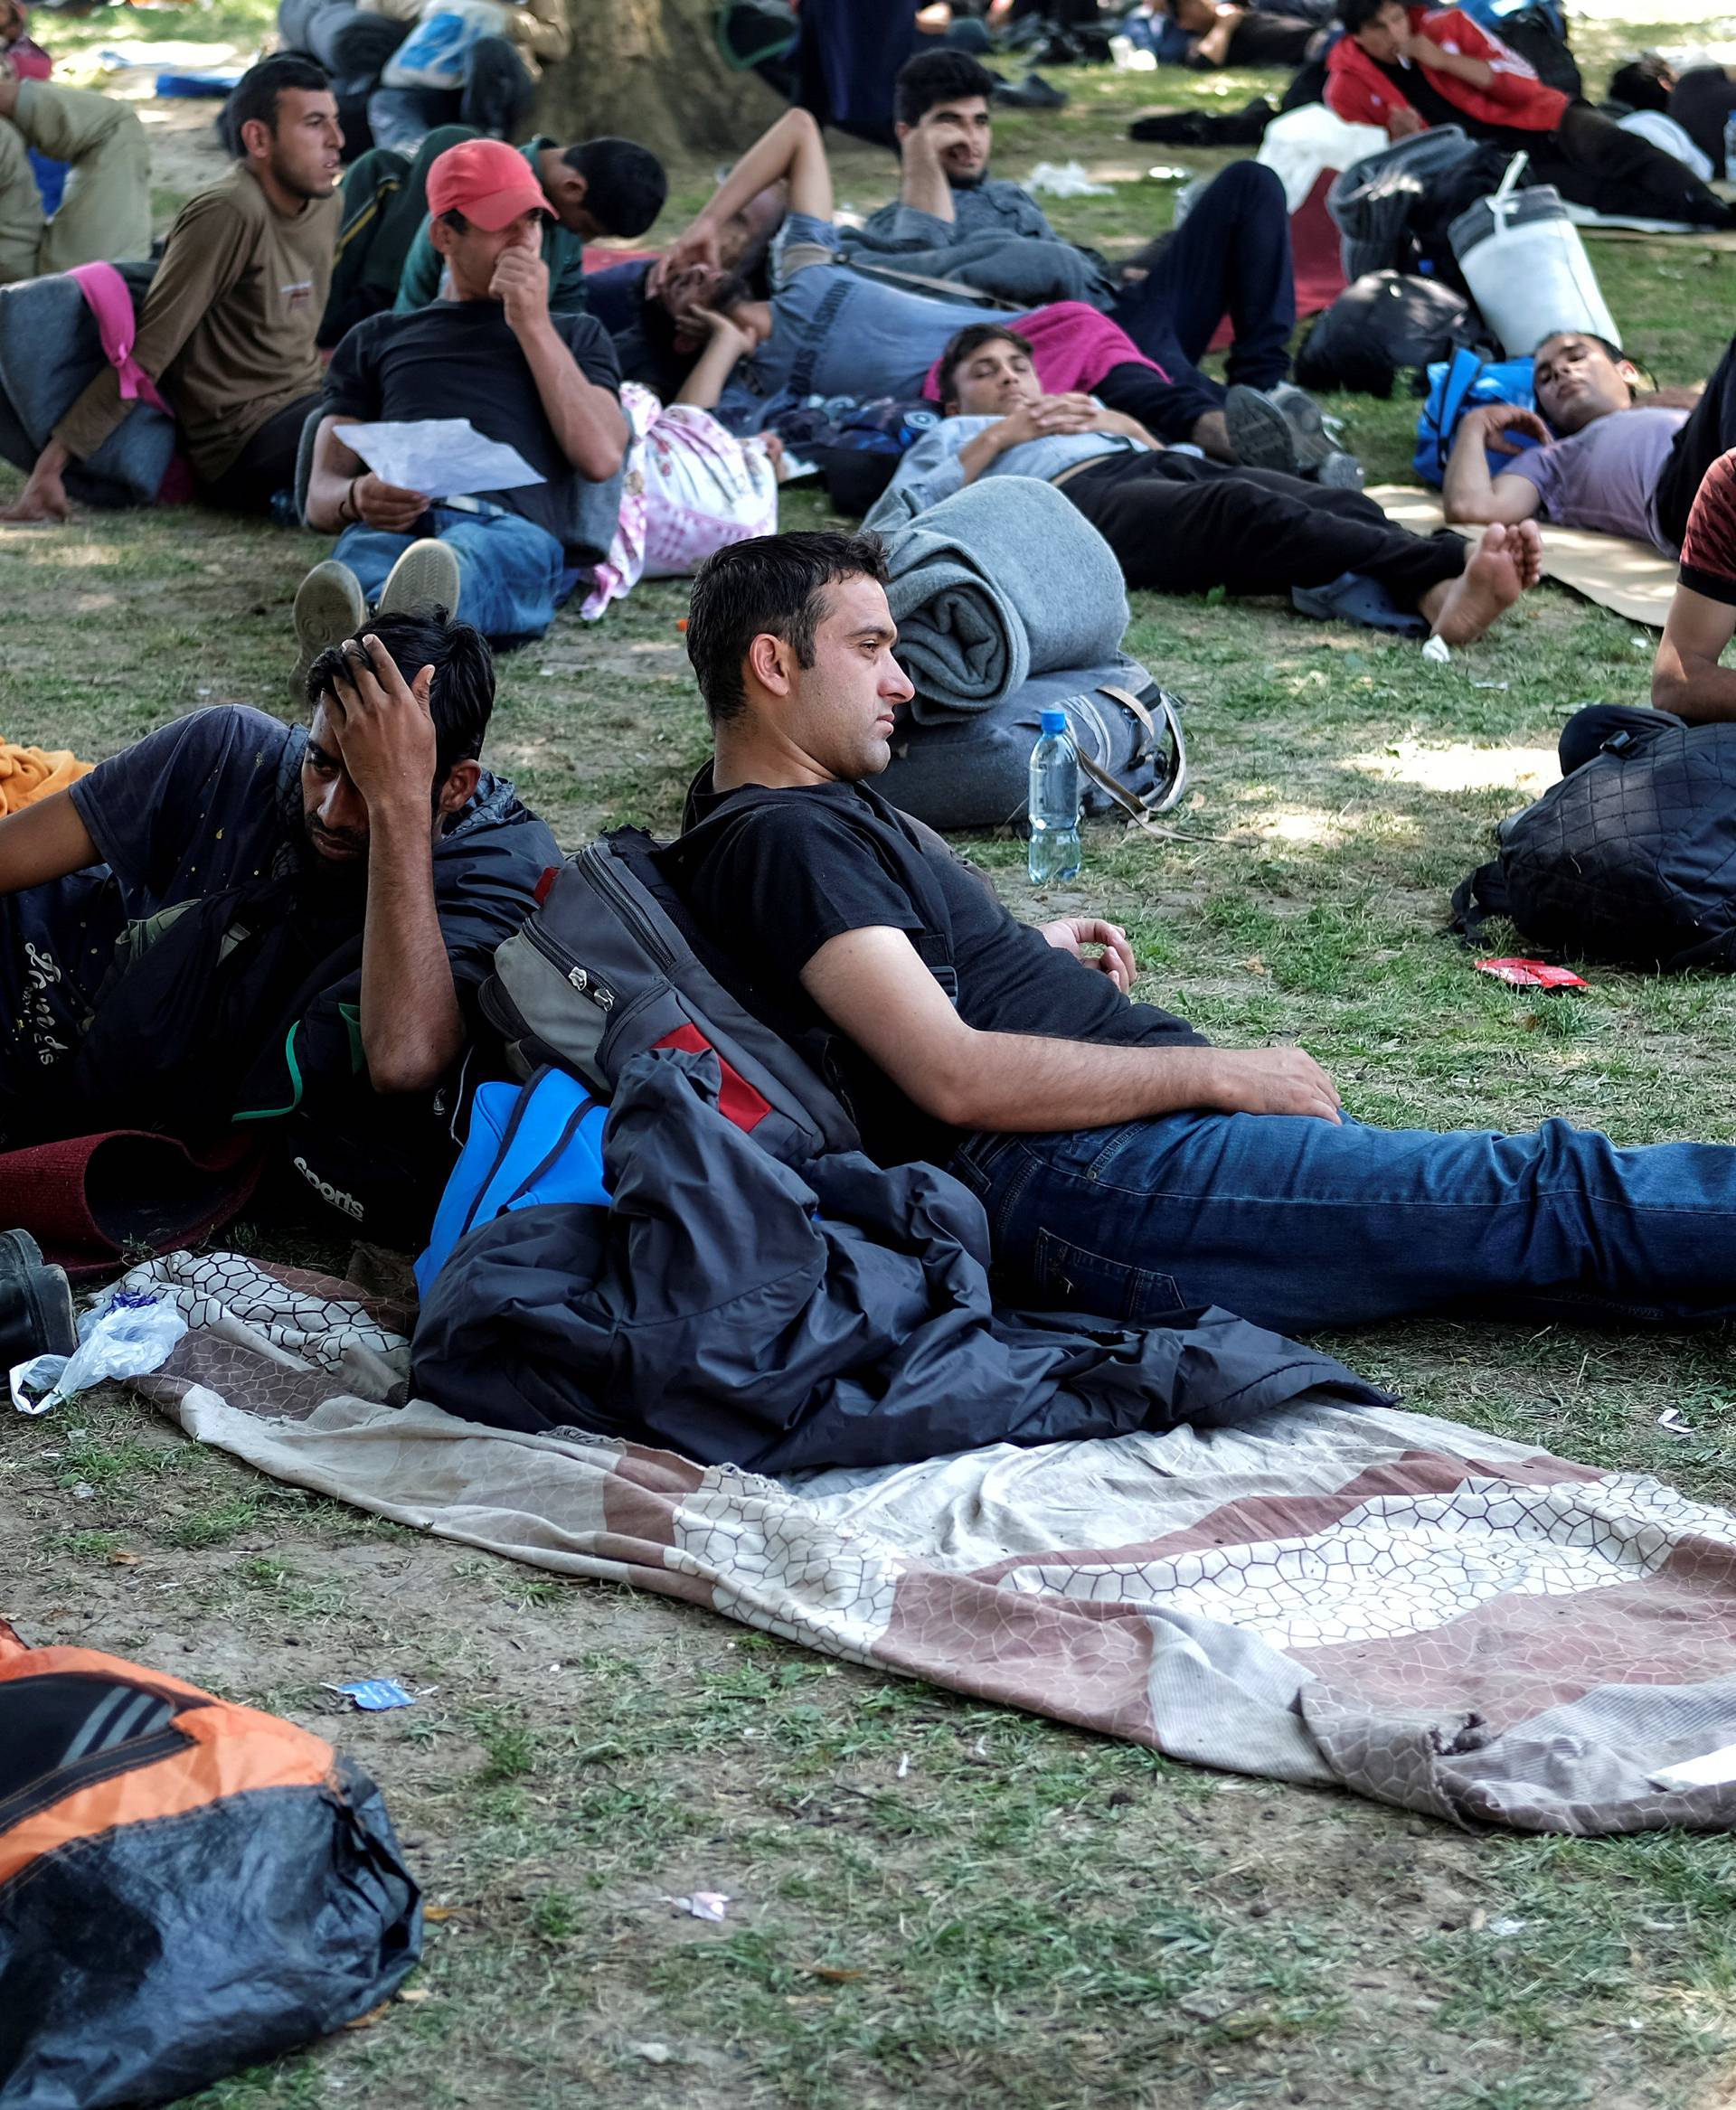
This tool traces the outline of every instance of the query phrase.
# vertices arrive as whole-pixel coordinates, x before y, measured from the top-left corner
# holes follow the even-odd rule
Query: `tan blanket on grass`
[[[1658,629],[1663,627],[1675,585],[1675,565],[1649,544],[1612,535],[1542,523],[1545,575],[1633,622]],[[1431,534],[1446,524],[1439,495],[1398,485],[1372,487],[1367,495],[1381,505],[1391,520],[1420,534]]]
[[[178,1253],[133,1270],[128,1286],[174,1297],[191,1326],[163,1371],[134,1383],[189,1434],[272,1475],[410,1526],[562,1575],[651,1589],[846,1660],[1056,1718],[1222,1769],[1330,1786],[1448,1819],[1581,1834],[1736,1823],[1736,1758],[1708,1785],[1658,1787],[1653,1774],[1736,1743],[1736,1518],[1641,1475],[1598,1471],[1487,1433],[1412,1413],[1299,1403],[1246,1425],[1018,1449],[1004,1444],[920,1464],[773,1480],[580,1432],[531,1436],[473,1425],[395,1390],[408,1362],[404,1313],[345,1284],[222,1255]]]

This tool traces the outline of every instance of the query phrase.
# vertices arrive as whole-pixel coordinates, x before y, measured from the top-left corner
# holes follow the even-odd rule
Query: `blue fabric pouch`
[[[1427,484],[1439,489],[1460,419],[1470,408],[1498,402],[1535,410],[1533,360],[1530,357],[1489,363],[1471,350],[1460,348],[1448,362],[1430,363],[1427,369],[1428,394],[1420,418],[1413,468]],[[1492,476],[1512,466],[1513,456],[1489,452],[1487,457]],[[1512,436],[1521,449],[1538,444],[1520,434]]]
[[[608,1108],[566,1071],[545,1066],[522,1086],[505,1081],[484,1083],[475,1094],[468,1136],[441,1198],[427,1248],[414,1265],[419,1291],[424,1297],[456,1244],[474,1227],[514,1210],[548,1202],[607,1207],[609,1200],[603,1172],[602,1134]]]

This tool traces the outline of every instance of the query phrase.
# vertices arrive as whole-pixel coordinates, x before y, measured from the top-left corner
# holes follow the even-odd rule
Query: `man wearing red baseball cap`
[[[345,334],[328,370],[305,515],[309,527],[342,532],[332,558],[312,570],[297,595],[296,625],[303,665],[331,643],[355,634],[370,600],[389,613],[429,603],[462,614],[496,645],[541,636],[579,578],[606,554],[616,520],[627,431],[618,401],[619,375],[610,338],[589,315],[549,312],[549,271],[540,251],[548,203],[521,154],[499,141],[475,138],[448,148],[430,166],[428,186],[432,240],[444,263],[450,296],[417,311],[373,316]],[[540,480],[494,491],[441,495],[387,484],[344,443],[346,424],[461,419],[486,438],[514,448]]]

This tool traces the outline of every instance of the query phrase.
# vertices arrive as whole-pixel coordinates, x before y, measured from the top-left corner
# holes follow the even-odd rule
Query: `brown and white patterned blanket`
[[[1589,1834],[1674,1824],[1723,1828],[1736,1816],[1736,1781],[1665,1791],[1653,1775],[1736,1742],[1736,1516],[1688,1500],[1648,1476],[1597,1472],[1470,1428],[1402,1412],[1301,1404],[1245,1427],[972,1452],[921,1465],[772,1481],[610,1440],[512,1434],[467,1424],[424,1402],[388,1403],[406,1368],[403,1313],[344,1285],[228,1257],[177,1254],[134,1271],[128,1284],[173,1294],[192,1327],[164,1371],[136,1382],[191,1434],[272,1474],[389,1518],[552,1570],[661,1591],[827,1653],[1088,1727],[1219,1768],[1329,1785],[1449,1818]]]

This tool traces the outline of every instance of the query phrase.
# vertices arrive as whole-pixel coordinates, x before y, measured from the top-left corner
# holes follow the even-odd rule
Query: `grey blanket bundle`
[[[873,522],[886,535],[890,607],[900,631],[899,656],[917,691],[912,717],[923,723],[985,711],[1023,685],[1033,674],[1099,665],[1114,659],[1130,617],[1120,568],[1106,542],[1060,490],[1036,478],[999,476],[973,484],[898,526],[881,509]]]

